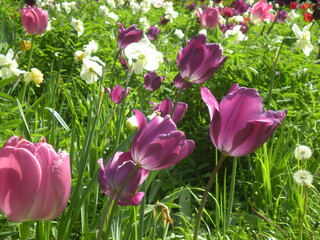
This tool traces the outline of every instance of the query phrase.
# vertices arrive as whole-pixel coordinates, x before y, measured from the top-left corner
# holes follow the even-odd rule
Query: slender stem
[[[25,222],[21,223],[19,227],[20,237],[21,240],[27,240],[28,238],[29,232],[29,228],[30,222]]]
[[[135,172],[139,169],[139,165],[136,165],[131,171],[129,174],[125,179],[123,183],[119,189],[117,191],[115,195],[115,197],[111,197],[114,199],[114,204],[111,211],[108,221],[106,232],[106,238],[104,239],[108,239],[109,237],[110,232],[112,223],[112,220],[116,209],[118,205],[118,200],[120,199],[121,195],[122,192],[131,179]]]
[[[184,81],[184,82],[181,88],[177,90],[179,91],[177,92],[173,108],[171,114],[171,118],[173,118],[175,110],[179,101],[182,91],[183,91],[185,86],[186,86],[187,82],[188,81]]]
[[[303,222],[307,223],[306,222],[306,217],[307,201],[307,186],[304,186],[303,189],[303,197],[304,199],[303,212],[302,216]]]
[[[275,61],[274,62],[272,68],[272,72],[271,79],[269,87],[268,98],[267,105],[267,109],[269,109],[271,101],[272,95],[272,93],[273,85],[276,73],[276,68],[279,58],[280,53],[284,42],[283,40],[282,42],[279,49],[276,53]]]
[[[146,201],[146,199],[144,196],[140,205],[139,216],[138,235],[138,240],[142,240],[143,238],[144,222],[144,213]],[[145,192],[146,192],[147,188],[147,185],[145,181],[142,186],[142,191]]]
[[[195,224],[195,228],[193,238],[193,240],[197,240],[201,221],[202,215],[207,198],[210,190],[214,181],[215,177],[227,156],[228,155],[222,154],[218,162],[218,163],[214,169],[208,182],[205,189],[198,211]]]
[[[114,80],[115,66],[116,63],[121,52],[121,49],[119,49],[117,53],[113,63],[111,75],[110,80],[112,89],[114,87],[113,84]]]
[[[45,239],[44,234],[45,234],[44,231],[44,225],[43,221],[37,221],[37,229],[36,227],[37,231],[37,239],[42,240],[44,240]]]
[[[30,71],[32,57],[35,43],[36,41],[36,36],[34,33],[31,38],[31,49],[30,49],[28,61],[27,66],[27,71]]]
[[[113,198],[111,197],[109,197],[106,208],[104,212],[103,217],[101,221],[99,230],[97,240],[100,240],[102,235],[103,229],[106,219],[108,213],[111,205],[113,201],[112,202]]]
[[[121,130],[124,114],[124,108],[127,96],[126,92],[128,87],[129,82],[132,75],[132,70],[130,69],[129,68],[126,81],[124,91],[124,96],[123,101],[121,107],[120,117],[117,130],[116,138],[116,142],[115,147],[117,148],[119,144]]]
[[[266,34],[267,35],[270,33],[274,26],[279,16],[280,12],[280,10],[278,10],[273,22],[272,23],[272,24],[268,30]]]
[[[236,157],[233,161],[232,174],[231,180],[230,193],[229,197],[228,206],[227,215],[225,221],[226,219],[226,231],[229,227],[231,217],[232,209],[234,198],[235,181],[236,177],[237,162],[237,158]]]

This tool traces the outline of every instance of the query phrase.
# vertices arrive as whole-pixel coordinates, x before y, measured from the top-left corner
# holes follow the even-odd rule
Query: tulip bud
[[[148,71],[145,75],[144,73],[144,85],[146,90],[150,91],[154,91],[158,89],[161,85],[163,80],[164,80],[164,76],[158,76],[156,72],[152,71]]]
[[[110,88],[106,88],[106,90],[109,94],[112,101],[113,102],[117,104],[119,104],[123,102],[124,97],[128,95],[130,91],[130,88],[127,88],[125,93],[125,89],[123,89],[120,85],[116,85],[112,91]]]
[[[64,151],[57,153],[51,145],[43,141],[34,144],[25,139],[14,136],[7,140],[0,152],[0,209],[12,222],[21,222],[37,220],[49,221],[58,217],[65,208],[67,204],[69,197],[71,185],[71,177],[68,153]]]
[[[151,26],[148,31],[147,34],[147,38],[151,41],[156,40],[161,31],[161,29],[160,29],[156,26]]]
[[[23,26],[28,33],[31,34],[36,34],[40,35],[44,33],[46,31],[48,24],[48,12],[38,7],[32,7],[28,6],[28,7],[22,9],[22,22]]]

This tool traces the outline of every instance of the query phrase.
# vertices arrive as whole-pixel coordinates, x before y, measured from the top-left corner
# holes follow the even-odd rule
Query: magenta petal
[[[119,200],[118,203],[119,206],[136,206],[140,205],[141,202],[143,198],[145,193],[143,192],[139,192],[137,193],[128,201],[124,202]]]
[[[35,156],[25,149],[21,148],[5,147],[0,150],[0,210],[5,214],[6,214],[11,221],[18,222],[33,220],[29,217],[30,213],[30,208],[33,204],[34,198],[37,194],[41,183],[41,177],[42,173],[40,165]]]
[[[182,102],[178,102],[176,106],[176,110],[175,108],[174,113],[172,119],[176,124],[182,119],[185,114],[185,113],[187,110],[188,106],[187,104]]]
[[[142,112],[138,110],[134,110],[135,116],[137,120],[138,126],[138,128],[139,130],[144,128],[146,126],[147,120]]]
[[[185,90],[189,88],[189,87],[193,85],[191,83],[184,80],[180,74],[179,72],[175,77],[174,80],[174,85],[177,89],[181,89],[183,88]]]
[[[213,117],[215,112],[218,111],[219,113],[219,104],[215,97],[212,94],[208,88],[204,87],[200,87],[201,95],[203,100],[207,106],[209,110],[210,117],[211,121]]]
[[[161,102],[158,107],[158,111],[162,112],[161,113],[161,116],[164,117],[167,115],[171,115],[173,107],[173,102],[168,98],[167,98]]]

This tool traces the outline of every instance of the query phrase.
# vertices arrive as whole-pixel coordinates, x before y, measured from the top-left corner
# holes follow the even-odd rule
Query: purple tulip
[[[196,10],[196,12],[200,20],[200,23],[201,27],[209,29],[212,29],[216,27],[219,23],[219,11],[218,7],[207,7],[203,12],[200,8]]]
[[[241,15],[247,11],[249,9],[250,5],[250,4],[247,3],[243,0],[237,0],[235,1],[234,1],[232,5],[234,9],[235,14],[240,15]]]
[[[163,80],[164,80],[164,76],[158,76],[156,72],[152,71],[148,71],[145,75],[144,73],[144,85],[146,90],[150,91],[154,91],[158,89],[161,85]]]
[[[154,112],[155,112],[162,117],[164,117],[167,115],[172,115],[172,113],[174,106],[173,102],[168,98],[167,98],[161,102],[158,104],[157,104],[152,101],[149,102],[152,104],[153,104],[153,108]],[[182,102],[178,102],[175,109],[172,117],[172,121],[176,124],[182,119],[185,114],[185,113],[187,110],[188,106],[186,103]]]
[[[235,14],[235,12],[233,8],[229,7],[225,7],[221,9],[220,8],[221,15],[224,17],[233,17]]]
[[[279,23],[281,23],[285,21],[287,17],[288,16],[287,11],[283,10],[278,10],[280,11],[276,14],[278,14],[277,21]]]
[[[147,34],[147,38],[151,41],[156,40],[161,31],[161,29],[159,29],[159,28],[155,26],[151,26],[148,31]]]
[[[21,222],[37,220],[49,221],[58,217],[65,208],[67,204],[69,197],[71,185],[71,177],[68,152],[63,151],[57,154],[53,147],[44,141],[33,144],[27,140],[13,136],[7,140],[0,152],[0,209],[12,222]]]
[[[195,9],[196,8],[196,4],[194,1],[192,4],[191,2],[188,6],[188,9],[191,11]]]
[[[118,205],[124,206],[128,205],[135,206],[139,205],[142,200],[144,193],[138,191],[139,186],[145,181],[148,176],[148,171],[144,169],[138,167],[132,160],[130,151],[126,152],[116,152],[114,156],[109,160],[105,166],[103,164],[103,159],[99,159],[98,163],[100,167],[98,178],[100,185],[100,187],[106,195],[107,195],[111,198],[116,199],[119,193],[118,199]],[[120,193],[119,192],[123,186],[123,190]]]
[[[209,43],[207,45],[205,35],[199,34],[190,40],[187,45],[184,49],[180,49],[177,58],[177,64],[179,68],[180,72],[176,76],[174,80],[174,85],[180,89],[184,86],[185,89],[191,86],[191,84],[196,83],[198,84],[206,81],[223,65],[227,58],[226,56],[222,56],[223,50],[221,44]]]
[[[129,28],[125,29],[121,23],[117,23],[119,27],[118,33],[117,44],[120,49],[123,50],[127,47],[126,46],[130,44],[130,43],[139,42],[141,39],[143,32],[142,30],[137,30],[137,26],[135,25],[131,25]]]
[[[256,89],[239,87],[238,84],[234,84],[229,91],[227,95],[223,98],[219,104],[208,88],[204,87],[201,87],[201,95],[209,110],[211,123],[210,126],[210,139],[218,150],[229,156],[244,156],[253,152],[266,142],[280,124],[286,115],[287,111],[265,111],[262,105],[262,99]]]
[[[125,96],[125,89],[123,89],[120,85],[116,85],[112,91],[110,88],[106,88],[106,90],[109,94],[112,101],[113,102],[117,104],[121,104],[122,103]],[[129,94],[130,90],[130,88],[127,88],[126,91],[126,97]]]
[[[48,24],[48,12],[38,7],[31,7],[29,6],[22,9],[22,15],[21,17],[23,26],[26,31],[30,34],[36,34],[40,35],[44,33],[46,31]]]
[[[149,123],[141,111],[135,110],[135,114],[138,124],[138,131],[132,140],[131,151],[133,161],[142,168],[149,170],[158,170],[167,168],[172,166],[191,154],[194,148],[195,144],[192,140],[186,140],[184,133],[178,130],[175,124],[168,115],[163,118],[159,116],[154,117]]]

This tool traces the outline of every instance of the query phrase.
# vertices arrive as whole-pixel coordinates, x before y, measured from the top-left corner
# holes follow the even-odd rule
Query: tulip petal
[[[5,213],[11,221],[18,222],[31,220],[29,216],[29,207],[33,204],[34,198],[37,194],[40,188],[42,171],[41,170],[40,165],[34,155],[27,150],[22,148],[16,148],[8,146],[0,149],[0,197],[0,210]]]

